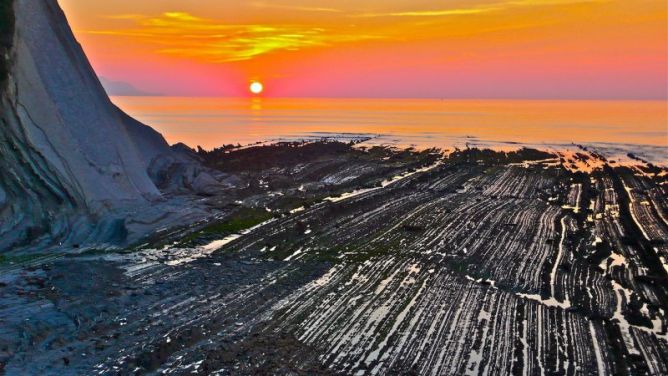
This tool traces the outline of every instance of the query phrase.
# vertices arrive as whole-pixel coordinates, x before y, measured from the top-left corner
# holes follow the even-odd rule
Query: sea
[[[514,149],[525,146],[548,150],[590,148],[610,157],[623,157],[631,153],[659,165],[668,165],[668,101],[516,100],[367,99],[329,98],[193,98],[164,97],[112,97],[112,101],[132,116],[162,133],[170,144],[181,142],[193,147],[209,149],[229,144],[244,145],[273,142],[329,139],[348,140],[365,140],[365,144],[423,149],[435,147],[444,150],[469,147],[486,147],[496,149]]]

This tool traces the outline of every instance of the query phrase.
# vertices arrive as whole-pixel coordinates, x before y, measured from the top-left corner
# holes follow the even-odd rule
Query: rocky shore
[[[418,151],[331,141],[224,147],[209,151],[167,144],[160,134],[126,115],[112,104],[75,39],[56,0],[0,0],[0,347],[0,375],[136,375],[148,374],[285,375],[350,374],[488,375],[589,374],[650,375],[668,374],[668,170],[629,152],[630,165],[622,165],[605,153],[578,146],[575,152],[521,148],[511,152],[472,148]]]
[[[7,374],[154,374],[502,374],[664,374],[667,370],[667,277],[666,169],[615,167],[598,160],[604,166],[590,173],[574,171],[570,157],[524,149],[510,154],[469,148],[444,155],[434,150],[419,152],[381,148],[361,149],[349,144],[329,143],[287,144],[192,153],[209,167],[235,181],[236,188],[202,193],[201,200],[221,212],[217,220],[158,233],[130,250],[4,257],[0,282],[0,363]],[[591,165],[599,157],[582,152]]]

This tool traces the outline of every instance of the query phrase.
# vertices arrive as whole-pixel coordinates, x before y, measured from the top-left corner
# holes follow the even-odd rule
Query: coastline
[[[316,140],[322,137],[353,136],[375,136],[378,144],[394,145],[399,147],[438,148],[466,147],[467,142],[473,147],[507,146],[516,143],[535,148],[542,145],[569,146],[573,143],[602,148],[612,148],[613,144],[626,144],[625,153],[639,153],[633,145],[647,145],[658,158],[655,163],[668,159],[665,155],[658,155],[661,147],[668,149],[665,126],[668,121],[668,101],[565,101],[439,100],[356,99],[244,98],[173,98],[113,97],[115,103],[134,116],[161,131],[170,143],[183,142],[194,148],[198,145],[208,149],[228,144],[251,144],[258,141],[272,142],[302,140]]]
[[[139,122],[112,103],[71,29],[57,0],[0,0],[0,20],[0,41],[0,95],[0,313],[0,374],[59,374],[370,375],[583,374],[591,370],[614,375],[668,374],[668,223],[667,102],[323,99],[232,99],[136,98],[125,110],[158,130]],[[170,11],[165,17],[217,31],[206,19]],[[260,96],[265,81],[270,94],[272,82],[258,79],[249,89]],[[128,83],[113,81],[111,86],[137,93]],[[147,24],[166,23],[152,17]],[[126,24],[136,16],[119,17]]]

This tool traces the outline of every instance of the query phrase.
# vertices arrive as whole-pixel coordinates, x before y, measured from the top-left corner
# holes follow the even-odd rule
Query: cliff
[[[0,127],[0,252],[28,245],[122,243],[128,239],[127,217],[143,210],[155,210],[164,200],[148,172],[157,161],[174,161],[175,157],[162,136],[153,129],[134,120],[111,103],[80,46],[76,41],[65,17],[56,0],[0,0],[0,53]]]

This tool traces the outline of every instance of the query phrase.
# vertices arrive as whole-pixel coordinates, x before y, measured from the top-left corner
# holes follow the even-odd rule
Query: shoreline
[[[261,142],[243,146],[228,145],[208,151],[190,149],[182,144],[172,145],[172,149],[186,153],[209,168],[214,179],[198,187],[190,187],[186,190],[170,191],[170,187],[164,186],[167,199],[195,203],[205,215],[201,214],[188,221],[186,226],[172,224],[160,229],[152,227],[142,239],[126,246],[130,248],[144,247],[153,237],[163,238],[182,237],[212,221],[219,221],[218,217],[229,215],[230,208],[246,206],[245,200],[251,200],[251,206],[256,206],[260,202],[279,202],[273,210],[265,206],[271,217],[279,213],[294,213],[314,204],[329,201],[335,202],[359,192],[365,192],[384,186],[383,182],[393,177],[412,174],[436,163],[448,163],[451,156],[466,153],[478,153],[504,156],[525,153],[538,153],[532,160],[509,162],[509,166],[517,165],[526,168],[561,168],[571,173],[599,174],[607,168],[627,169],[635,175],[656,179],[663,185],[668,185],[668,168],[655,165],[638,157],[627,157],[625,161],[609,160],[602,155],[582,145],[573,145],[577,150],[568,154],[548,148],[536,149],[517,144],[502,150],[475,147],[462,149],[404,148],[387,145],[368,145],[369,137],[347,138],[349,140],[323,138],[318,140],[302,141]],[[334,180],[328,184],[317,183],[314,191],[308,193],[303,189],[305,182],[295,182],[280,175],[284,170],[270,173],[280,181],[278,191],[272,192],[271,181],[267,180],[266,172],[253,166],[259,159],[275,160],[281,149],[289,150],[310,149],[307,153],[312,157],[321,152],[316,149],[327,146],[334,148],[331,155],[344,154],[369,156],[370,165],[364,167],[364,181],[355,183],[346,182],[339,188]],[[46,255],[52,252],[61,255],[100,251],[106,249],[112,252],[124,247],[116,245],[83,245],[75,248],[41,247],[39,253]],[[383,162],[398,155],[407,155],[406,164],[396,165],[390,170]],[[35,250],[28,248],[10,252],[6,256],[19,258],[33,254]],[[216,161],[234,160],[236,154],[242,154],[240,162],[232,166],[217,166]],[[292,156],[282,164],[297,163]],[[339,168],[341,161],[335,161],[334,168]],[[275,167],[263,166],[270,170]],[[171,216],[179,216],[175,211]]]
[[[586,101],[564,102],[525,102],[503,103],[487,100],[459,102],[422,100],[386,101],[379,99],[341,99],[332,101],[325,99],[236,98],[173,98],[167,97],[152,99],[125,97],[115,102],[135,117],[153,126],[166,136],[170,143],[184,142],[194,147],[201,145],[208,149],[227,143],[249,144],[257,141],[313,139],[322,135],[353,134],[382,136],[381,143],[433,147],[464,147],[467,141],[492,143],[516,142],[531,145],[551,144],[562,145],[595,143],[603,146],[607,142],[622,144],[668,146],[665,125],[668,120],[668,102],[590,102]]]

